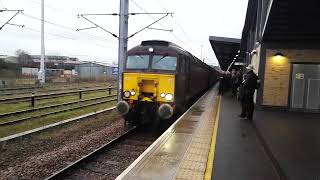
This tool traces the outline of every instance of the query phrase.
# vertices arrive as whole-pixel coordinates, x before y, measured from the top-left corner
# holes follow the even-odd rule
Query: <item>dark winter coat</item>
[[[243,89],[244,95],[246,95],[253,96],[253,95],[255,91],[256,88],[257,90],[260,86],[259,79],[257,75],[252,71],[249,71],[246,76],[245,81],[243,85]]]

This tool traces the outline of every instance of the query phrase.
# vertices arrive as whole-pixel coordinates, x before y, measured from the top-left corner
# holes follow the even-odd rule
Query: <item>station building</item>
[[[117,74],[117,66],[104,63],[96,62],[87,62],[75,66],[75,71],[80,78],[89,78],[94,79],[94,78],[110,76],[111,77],[115,77]]]
[[[281,0],[249,0],[245,22],[242,34],[241,40],[222,37],[210,37],[210,42],[223,70],[236,59],[236,63],[252,64],[255,68],[255,72],[259,77],[261,81],[261,86],[258,90],[255,99],[257,105],[264,108],[271,108],[301,111],[320,111],[320,29],[320,23],[315,19],[320,16],[317,6],[316,1]]]

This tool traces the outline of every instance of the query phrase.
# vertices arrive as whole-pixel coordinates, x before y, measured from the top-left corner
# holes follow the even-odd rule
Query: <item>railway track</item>
[[[0,88],[0,92],[5,91],[18,90],[22,90],[31,89],[42,88],[39,86],[34,86],[32,87],[26,87],[12,88]]]
[[[21,122],[29,120],[43,117],[51,115],[68,111],[73,110],[79,109],[92,106],[101,104],[109,102],[115,101],[118,99],[116,98],[112,98],[112,97],[116,97],[118,95],[112,95],[105,97],[101,97],[89,99],[85,100],[77,101],[66,103],[55,105],[48,106],[37,108],[26,110],[14,112],[10,113],[0,114],[0,117],[10,116],[14,115],[19,114],[36,111],[59,107],[71,105],[91,101],[105,99],[101,101],[91,103],[83,105],[67,108],[61,109],[57,109],[59,110],[49,112],[34,116],[24,117],[22,118],[9,121],[0,123],[0,127],[3,126],[13,125]],[[107,99],[105,98],[111,98],[113,99]]]
[[[76,95],[80,93],[96,92],[107,91],[111,92],[110,91],[116,87],[108,87],[106,88],[99,88],[82,90],[70,91],[55,93],[44,94],[40,95],[32,96],[25,96],[6,98],[0,99],[0,103],[9,103],[22,102],[29,101],[33,98],[36,100],[40,100],[49,99],[57,97],[62,97],[68,95]]]
[[[84,90],[86,89],[99,88],[109,88],[106,86],[97,85],[95,86],[90,86],[78,87],[74,87],[62,89],[53,89],[47,90],[42,88],[44,87],[30,87],[22,88],[4,89],[0,89],[0,95],[18,95],[29,94],[33,92],[34,93],[40,93],[47,94],[50,92],[56,92],[69,91],[73,90],[80,89],[80,88]]]
[[[62,106],[66,106],[79,103],[91,101],[103,99],[110,97],[116,97],[116,95],[108,95],[110,96],[105,96],[93,98],[81,100],[79,101],[74,101],[66,103],[58,104],[47,106],[46,106],[35,108],[24,110],[0,114],[0,118],[2,118],[6,117],[20,114],[25,113],[33,112],[36,111],[43,110],[51,108],[54,108]]]
[[[155,141],[158,136],[152,133],[139,130],[134,127],[121,136],[113,140],[93,151],[87,155],[76,161],[70,164],[61,170],[55,173],[51,176],[47,178],[47,180],[64,179],[96,179],[100,178],[105,179],[114,179],[132,163],[146,149]]]
[[[111,106],[113,107],[106,108],[106,109],[95,112],[90,113],[73,118],[72,118],[55,123],[51,124],[41,127],[30,130],[24,132],[11,135],[6,137],[0,138],[0,144],[15,139],[23,137],[36,133],[46,130],[56,127],[60,126],[73,122],[86,119],[97,115],[115,110],[115,106]]]

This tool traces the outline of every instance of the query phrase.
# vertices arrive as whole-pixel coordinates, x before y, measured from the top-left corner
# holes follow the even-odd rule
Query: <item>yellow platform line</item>
[[[221,95],[219,98],[219,104],[216,113],[214,128],[212,135],[212,137],[210,149],[207,162],[204,178],[204,180],[211,180],[211,179],[213,172],[213,164],[215,152],[215,148],[216,144],[217,133],[219,121],[220,108],[221,102]]]

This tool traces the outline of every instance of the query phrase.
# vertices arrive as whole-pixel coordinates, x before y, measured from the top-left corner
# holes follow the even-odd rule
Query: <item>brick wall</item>
[[[266,60],[264,80],[263,95],[263,105],[274,106],[279,106],[286,107],[288,106],[289,86],[289,82],[291,74],[291,63],[320,63],[320,50],[300,50],[288,49],[266,49]],[[285,57],[275,57],[274,54],[280,51]]]

